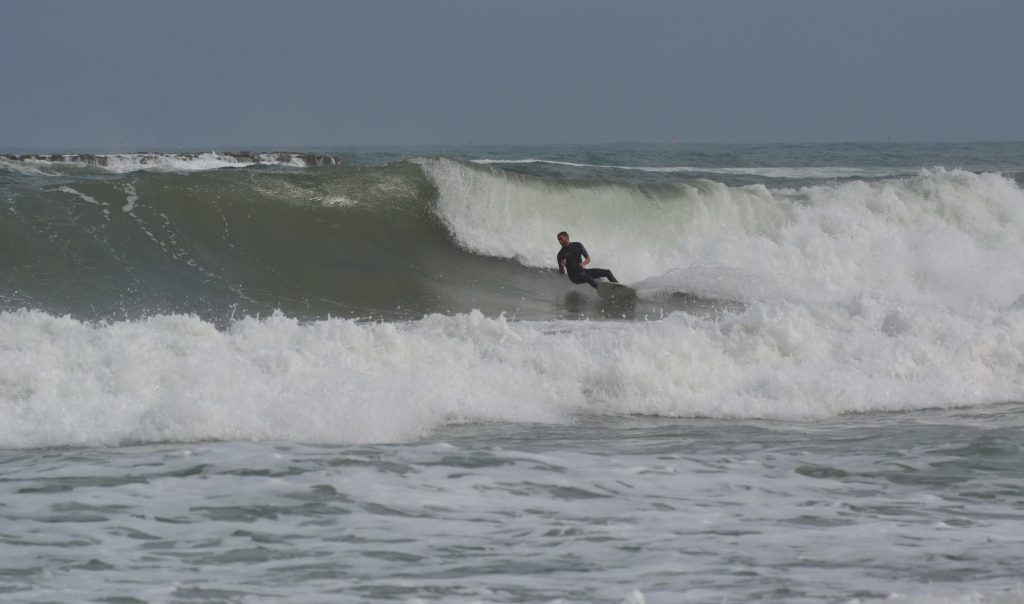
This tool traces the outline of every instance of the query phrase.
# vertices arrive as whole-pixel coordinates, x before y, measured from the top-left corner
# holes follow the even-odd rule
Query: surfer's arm
[[[565,274],[566,270],[566,259],[563,258],[559,260],[559,273],[561,274]]]
[[[579,245],[579,252],[583,259],[581,264],[581,268],[585,268],[590,262],[590,257],[588,252],[581,242]]]

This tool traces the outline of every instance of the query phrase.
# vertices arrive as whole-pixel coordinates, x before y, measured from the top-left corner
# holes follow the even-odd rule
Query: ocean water
[[[236,152],[0,155],[0,599],[15,602],[621,602],[1024,602],[1024,143],[953,145],[649,145],[363,148]],[[607,302],[555,272],[556,233],[564,229],[640,294],[636,303]]]

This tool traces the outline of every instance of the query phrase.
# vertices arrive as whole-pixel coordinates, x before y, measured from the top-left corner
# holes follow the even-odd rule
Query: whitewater
[[[0,528],[0,592],[19,601],[696,602],[713,601],[1024,601],[1020,464],[1024,373],[1024,145],[967,145],[696,146],[654,145],[337,149],[176,153],[6,154],[0,156]],[[586,244],[596,266],[609,268],[640,292],[636,304],[609,303],[554,271],[560,229]]]

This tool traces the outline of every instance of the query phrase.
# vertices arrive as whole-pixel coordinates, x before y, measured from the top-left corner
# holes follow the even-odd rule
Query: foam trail
[[[66,186],[60,186],[57,190],[77,197],[88,203],[99,206],[100,205],[107,205],[109,204],[99,202],[94,198],[90,196],[80,192],[70,187]]]

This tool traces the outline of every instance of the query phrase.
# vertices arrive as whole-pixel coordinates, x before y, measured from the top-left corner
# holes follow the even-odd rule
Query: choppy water
[[[1021,433],[1024,392],[1024,272],[1024,144],[639,147],[635,146],[321,150],[302,154],[240,153],[1,156],[0,172],[0,597],[23,602],[358,601],[547,602],[868,601],[896,596],[917,601],[1021,601],[1024,558]],[[610,304],[553,272],[557,230],[585,242],[595,260],[641,291],[637,304]]]
[[[922,601],[1019,601],[1024,519],[1020,406],[972,411],[860,416],[807,424],[739,421],[632,419],[589,421],[571,427],[505,424],[448,428],[424,441],[401,445],[312,445],[289,442],[166,444],[107,449],[35,450],[3,454],[2,590],[16,601],[243,601],[650,602],[883,600],[895,594]]]

